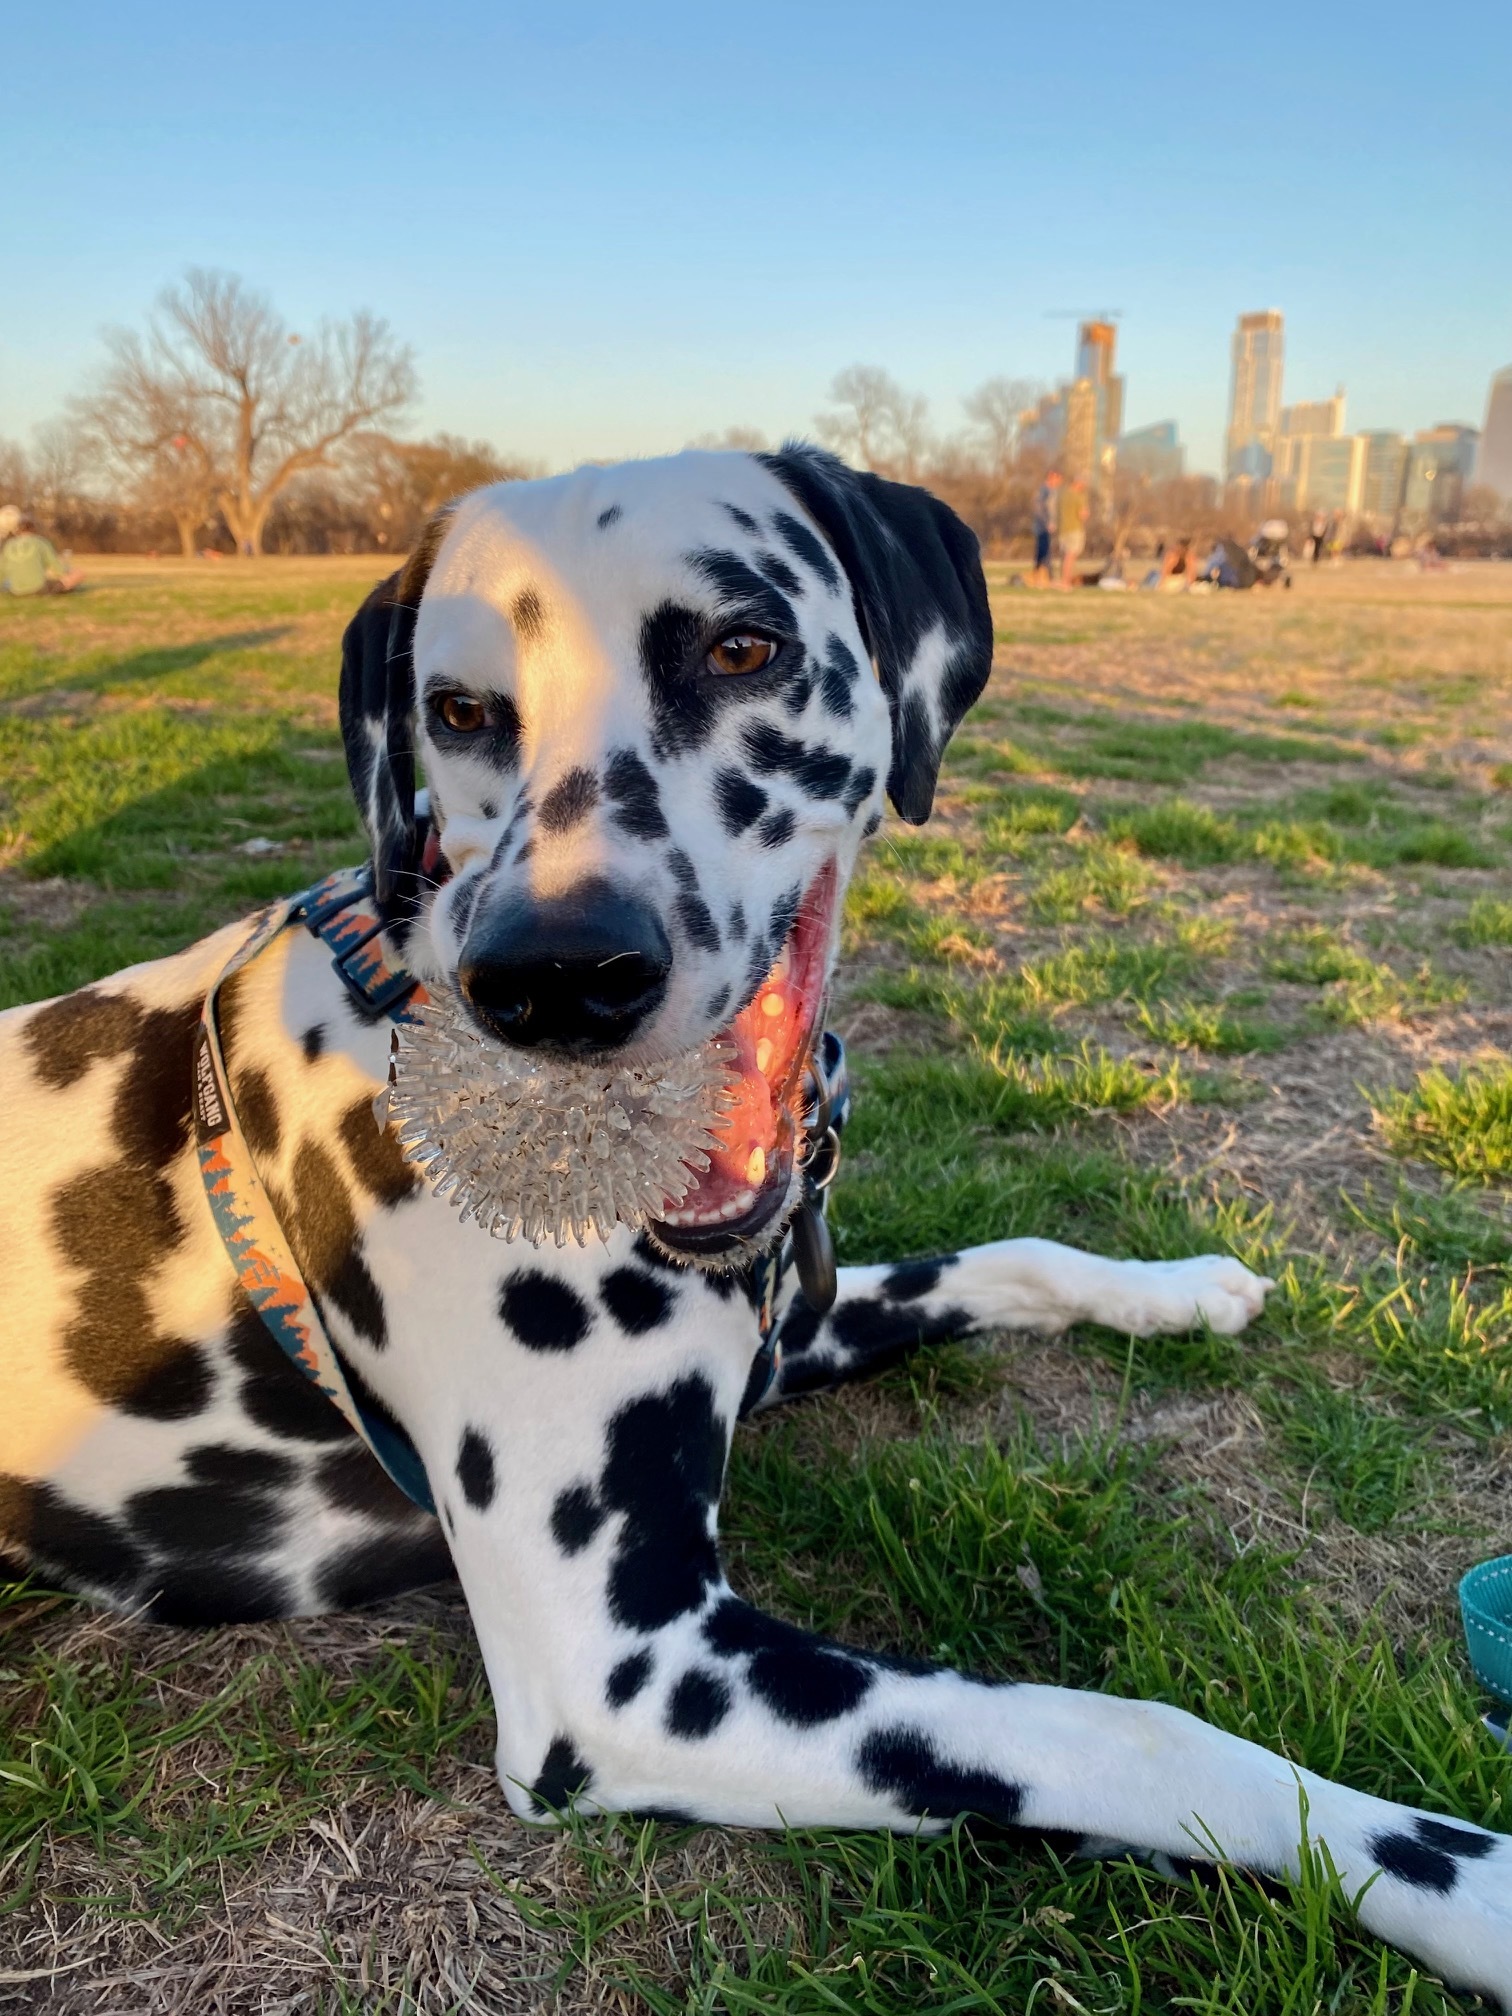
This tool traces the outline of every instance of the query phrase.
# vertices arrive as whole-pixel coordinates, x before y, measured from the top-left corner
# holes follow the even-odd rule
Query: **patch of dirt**
[[[94,885],[73,878],[55,877],[35,879],[0,869],[0,904],[14,922],[47,930],[67,928],[102,894]]]

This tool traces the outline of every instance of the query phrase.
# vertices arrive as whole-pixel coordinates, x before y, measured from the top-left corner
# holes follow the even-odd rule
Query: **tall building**
[[[1224,473],[1230,478],[1267,476],[1279,419],[1284,356],[1284,318],[1278,310],[1240,314],[1232,341],[1232,375]]]
[[[1179,439],[1177,422],[1167,421],[1150,425],[1121,435],[1116,443],[1117,465],[1120,472],[1154,483],[1179,478],[1184,474],[1184,449]]]
[[[1493,489],[1504,499],[1512,499],[1512,365],[1494,374],[1490,385],[1475,480]]]
[[[1043,397],[1020,421],[1021,445],[1040,452],[1069,478],[1080,477],[1093,488],[1104,489],[1110,484],[1116,457],[1116,443],[1122,422],[1125,380],[1115,372],[1116,329],[1110,321],[1086,321],[1078,327],[1075,379]]]
[[[1352,437],[1344,436],[1345,396],[1342,388],[1330,399],[1299,403],[1281,408],[1273,444],[1271,473],[1275,500],[1282,508],[1355,512],[1358,507],[1358,488],[1363,455],[1352,447]]]
[[[1360,477],[1359,509],[1367,517],[1393,521],[1401,507],[1407,455],[1407,443],[1402,435],[1388,431],[1366,432],[1357,438],[1363,443],[1363,460]]]
[[[1342,386],[1331,399],[1299,403],[1281,408],[1276,431],[1279,437],[1300,437],[1316,435],[1330,437],[1342,435],[1344,431],[1346,396]]]
[[[1479,431],[1458,423],[1445,423],[1418,433],[1407,452],[1403,491],[1403,513],[1414,525],[1430,527],[1452,522],[1458,517],[1463,496],[1474,471]]]

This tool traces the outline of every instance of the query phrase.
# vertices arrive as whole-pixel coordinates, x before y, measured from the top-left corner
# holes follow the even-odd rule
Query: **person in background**
[[[1061,586],[1068,587],[1075,585],[1077,567],[1085,547],[1089,506],[1085,484],[1081,477],[1061,486],[1059,505],[1059,526],[1062,560]]]
[[[65,594],[77,588],[82,578],[78,571],[67,567],[50,540],[38,532],[32,519],[22,512],[17,519],[16,528],[0,548],[0,591],[19,597],[43,594]]]
[[[1036,494],[1034,509],[1034,565],[1032,578],[1037,585],[1047,585],[1050,577],[1053,544],[1058,524],[1058,506],[1061,477],[1058,470],[1050,469]]]

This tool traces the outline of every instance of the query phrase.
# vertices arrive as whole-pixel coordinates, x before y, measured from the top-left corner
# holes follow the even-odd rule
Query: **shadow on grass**
[[[46,659],[34,669],[33,677],[16,682],[0,702],[7,711],[20,711],[25,703],[53,693],[63,705],[69,695],[169,678],[193,670],[213,658],[235,652],[258,649],[275,644],[291,633],[293,625],[283,624],[196,640],[189,644],[148,648],[119,659],[107,659],[89,670],[70,671],[65,690],[58,687],[56,665]]]

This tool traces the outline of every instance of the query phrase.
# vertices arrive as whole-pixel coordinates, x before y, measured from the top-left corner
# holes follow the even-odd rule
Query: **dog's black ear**
[[[376,899],[386,914],[408,914],[418,895],[419,842],[415,813],[413,636],[420,600],[450,515],[444,510],[430,520],[403,568],[375,587],[343,633],[339,714],[350,780],[369,837]]]
[[[981,692],[991,671],[993,629],[976,536],[951,510],[923,489],[852,470],[828,452],[790,442],[780,452],[759,457],[797,498],[826,537],[849,578],[859,624],[887,697],[892,723],[892,757],[887,790],[901,817],[918,825],[930,815],[941,756],[952,732]]]

